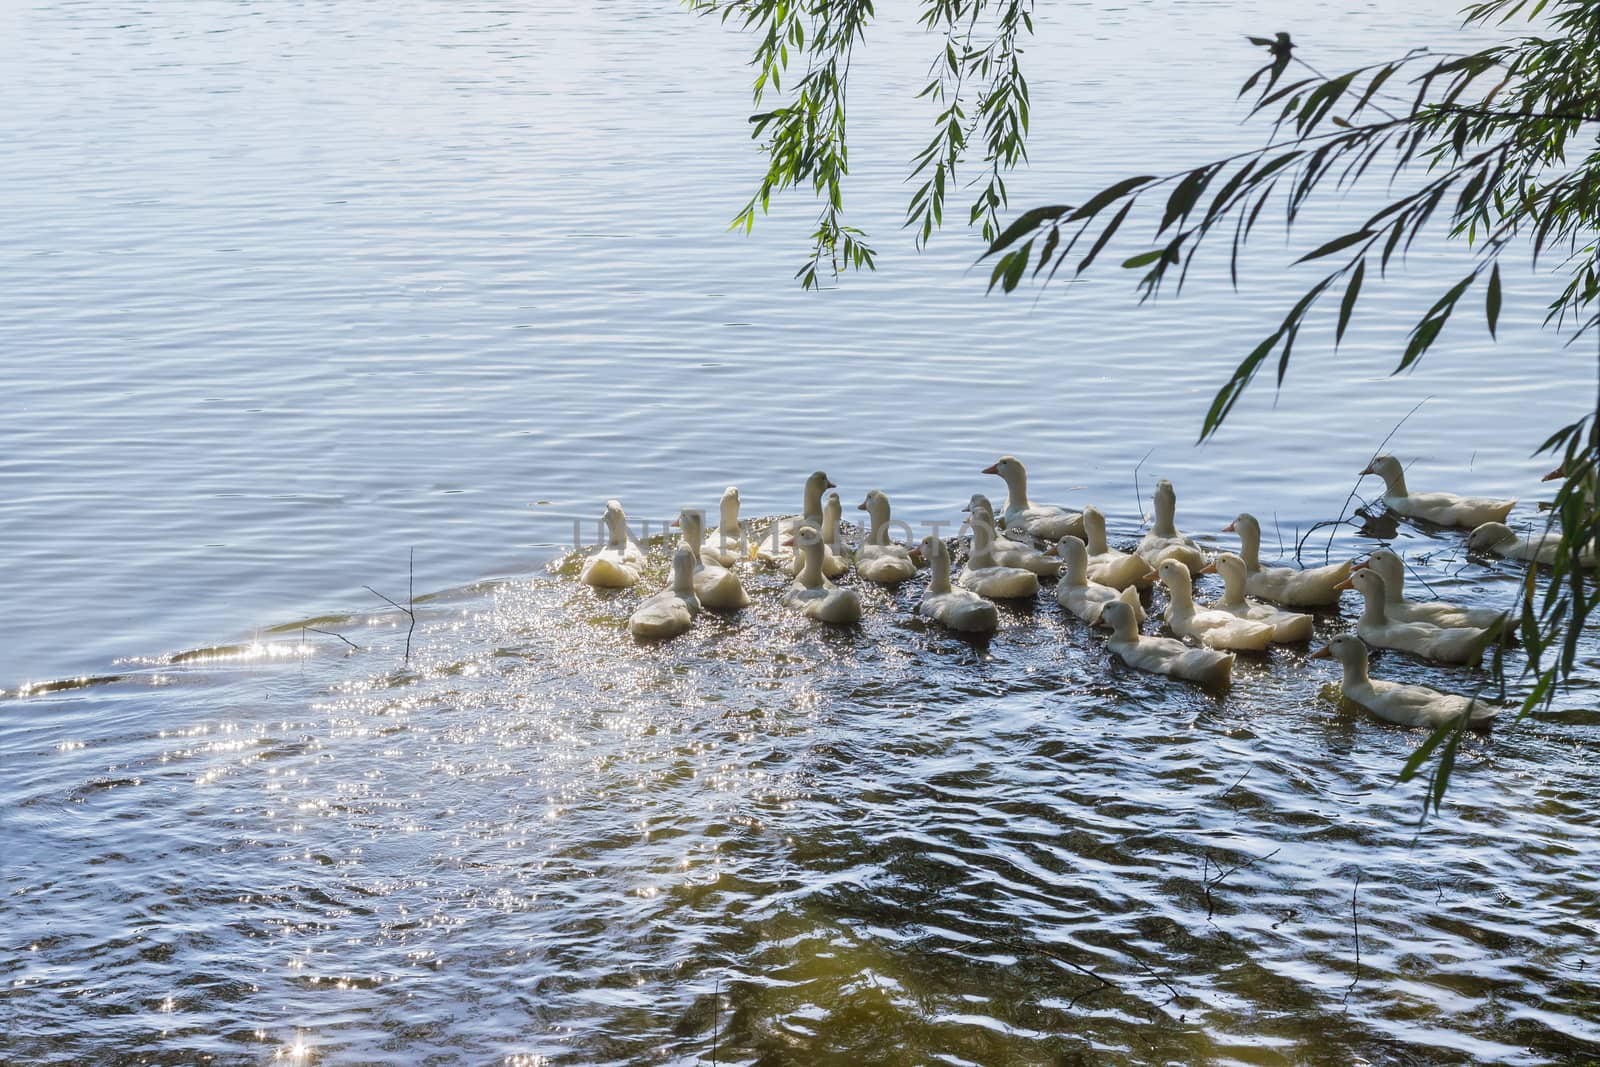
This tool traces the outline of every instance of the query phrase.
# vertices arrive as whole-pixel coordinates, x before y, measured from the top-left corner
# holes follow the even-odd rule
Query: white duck
[[[625,588],[634,586],[639,580],[644,554],[630,538],[625,514],[618,500],[607,500],[603,517],[608,533],[608,543],[587,560],[579,576],[579,581],[590,586],[602,588]]]
[[[816,471],[807,477],[803,490],[801,515],[782,518],[773,523],[770,529],[757,548],[756,557],[765,562],[787,564],[793,556],[792,545],[784,544],[785,540],[792,540],[794,532],[804,525],[820,530],[823,525],[823,495],[826,490],[837,487],[823,471]]]
[[[1505,612],[1492,608],[1463,606],[1443,601],[1417,601],[1404,597],[1405,566],[1403,560],[1390,549],[1382,548],[1371,553],[1367,559],[1355,565],[1355,569],[1372,568],[1383,577],[1386,594],[1385,613],[1394,620],[1422,622],[1443,627],[1466,626],[1484,628],[1498,624],[1505,616]]]
[[[1054,577],[1061,571],[1061,560],[1029,546],[1021,546],[1007,539],[1003,545],[995,529],[992,515],[979,508],[970,512],[973,553],[986,552],[998,566],[1021,568],[1041,577]]]
[[[1187,566],[1175,559],[1165,559],[1157,569],[1159,578],[1169,595],[1169,602],[1162,615],[1171,629],[1178,634],[1197,638],[1207,647],[1254,651],[1264,650],[1274,637],[1273,625],[1238,617],[1225,611],[1196,608],[1192,593],[1192,577]]]
[[[872,489],[857,508],[868,512],[870,527],[866,540],[855,553],[856,572],[864,579],[880,584],[896,584],[912,577],[917,570],[908,548],[889,540],[891,512],[890,499],[881,490]]]
[[[1395,649],[1442,662],[1468,664],[1477,664],[1496,630],[1471,627],[1441,627],[1422,622],[1404,622],[1389,618],[1386,611],[1387,593],[1385,579],[1374,569],[1368,568],[1354,572],[1345,585],[1357,589],[1364,598],[1364,609],[1356,628],[1357,634],[1370,645]]]
[[[1107,542],[1104,514],[1096,507],[1088,504],[1082,512],[1085,531],[1086,550],[1088,554],[1087,576],[1090,581],[1120,589],[1131,587],[1147,588],[1154,582],[1155,572],[1147,561],[1135,554],[1111,549]]]
[[[862,613],[861,603],[855,591],[834,586],[823,574],[824,545],[818,530],[809,526],[801,526],[791,540],[798,549],[802,564],[798,575],[783,596],[783,605],[800,611],[810,619],[829,624],[851,624],[859,621]]]
[[[987,542],[979,541],[975,527],[973,544],[966,563],[958,576],[956,583],[985,597],[1000,599],[1012,599],[1031,598],[1039,592],[1038,577],[1031,571],[1022,568],[1003,566],[992,556],[992,546]]]
[[[1176,493],[1170,481],[1163,479],[1157,482],[1154,494],[1154,519],[1151,530],[1141,541],[1136,550],[1137,554],[1153,567],[1168,559],[1173,559],[1184,564],[1189,571],[1196,572],[1205,566],[1207,558],[1200,546],[1191,538],[1179,532],[1175,525]]]
[[[942,539],[930,534],[923,539],[918,552],[930,565],[930,581],[917,607],[917,613],[951,629],[966,632],[993,632],[998,626],[998,615],[995,605],[977,593],[964,588],[953,588],[950,581],[950,563],[949,552]]]
[[[1246,593],[1287,606],[1324,606],[1336,604],[1339,598],[1339,585],[1349,577],[1351,566],[1349,561],[1313,568],[1263,567],[1259,559],[1261,530],[1258,520],[1251,514],[1241,513],[1234,521],[1223,528],[1223,532],[1236,532],[1241,542],[1240,555],[1246,570]]]
[[[730,485],[724,491],[719,502],[719,526],[707,533],[701,553],[702,558],[725,567],[731,567],[737,562],[749,558],[751,551],[747,535],[739,520],[740,498],[738,488]]]
[[[1246,597],[1247,575],[1244,561],[1237,555],[1230,553],[1220,553],[1209,567],[1222,575],[1225,587],[1223,596],[1208,606],[1212,609],[1273,627],[1272,643],[1295,643],[1311,640],[1314,618],[1308,614],[1284,611],[1276,607]]]
[[[706,564],[701,555],[701,547],[704,543],[703,514],[697,509],[684,509],[673,525],[681,528],[683,545],[694,556],[695,568],[693,582],[696,595],[703,607],[713,610],[736,610],[749,605],[750,599],[738,577],[733,571],[716,564]]]
[[[999,516],[1001,523],[1008,531],[1015,530],[1053,542],[1066,535],[1083,537],[1082,515],[1054,506],[1032,504],[1028,499],[1026,470],[1020,460],[1010,455],[1002,457],[981,472],[1000,476],[1007,485],[1007,499],[1003,513]]]
[[[1552,565],[1557,557],[1562,535],[1554,532],[1546,532],[1530,537],[1519,536],[1510,527],[1498,522],[1489,522],[1476,528],[1469,534],[1466,545],[1469,551],[1480,553],[1491,553],[1505,558],[1532,562],[1544,565]],[[1580,551],[1579,560],[1581,565],[1590,566],[1597,560],[1592,549]]]
[[[679,547],[674,554],[672,562],[672,582],[668,588],[644,600],[629,618],[629,630],[636,637],[646,639],[660,639],[674,637],[690,629],[701,607],[694,591],[695,556],[688,547]]]
[[[1235,655],[1206,648],[1193,648],[1176,639],[1140,635],[1133,608],[1120,601],[1113,601],[1104,606],[1100,621],[1111,628],[1112,635],[1108,643],[1109,650],[1130,667],[1186,680],[1213,687],[1223,687],[1230,684]]]
[[[996,526],[994,509],[989,498],[982,494],[972,494],[965,512],[969,527],[975,516],[981,514],[987,517],[992,528]],[[1032,545],[1007,538],[1003,534],[996,532],[994,542],[996,551],[1020,551],[1032,548]]]
[[[1443,693],[1424,686],[1402,684],[1370,678],[1368,648],[1358,637],[1347,633],[1334,637],[1327,645],[1313,653],[1311,659],[1336,659],[1343,668],[1342,692],[1345,697],[1380,718],[1399,725],[1435,728],[1458,720],[1464,715],[1470,716],[1469,727],[1478,730],[1488,730],[1496,716],[1503,710],[1501,706],[1455,694]]]
[[[1516,500],[1469,497],[1447,492],[1411,493],[1407,490],[1404,468],[1396,458],[1390,455],[1377,455],[1362,472],[1362,476],[1375,473],[1385,481],[1383,500],[1389,509],[1403,516],[1425,520],[1439,525],[1470,528],[1491,522],[1503,522]]]
[[[1056,590],[1057,602],[1083,621],[1092,624],[1098,623],[1106,604],[1115,601],[1126,603],[1135,611],[1136,623],[1142,624],[1145,618],[1137,587],[1130,585],[1122,590],[1092,581],[1088,577],[1089,558],[1084,541],[1068,535],[1060,540],[1057,550],[1063,564]]]
[[[839,526],[842,515],[842,503],[837,492],[829,492],[823,505],[821,525],[819,531],[822,548],[822,566],[824,576],[830,579],[841,577],[849,570],[851,556],[839,533]],[[783,568],[789,575],[797,575],[802,565],[801,555],[792,552]]]

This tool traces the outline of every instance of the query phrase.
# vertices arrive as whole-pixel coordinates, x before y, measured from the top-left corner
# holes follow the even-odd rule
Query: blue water
[[[1548,278],[1512,271],[1498,344],[1466,313],[1415,373],[1388,378],[1409,324],[1468,265],[1464,250],[1421,244],[1340,347],[1307,334],[1281,393],[1258,383],[1214,443],[1192,446],[1214,388],[1314,275],[1282,268],[1367,200],[1329,207],[1292,246],[1268,236],[1236,295],[1214,259],[1178,301],[1139,307],[1128,271],[1004,298],[985,296],[978,238],[952,229],[919,256],[900,227],[906,163],[928,134],[909,97],[930,53],[905,12],[887,12],[853,74],[849,213],[881,249],[881,271],[811,294],[793,284],[814,205],[793,196],[746,237],[725,230],[762,170],[747,133],[749,40],[668,4],[193,3],[134,9],[96,3],[0,6],[0,272],[0,510],[10,589],[0,624],[0,688],[89,674],[122,680],[0,703],[9,1058],[26,1062],[268,1060],[491,1062],[745,1062],[1140,1062],[1561,1061],[1600,1042],[1588,964],[1600,915],[1586,890],[1594,719],[1586,689],[1472,754],[1450,810],[1417,833],[1418,788],[1393,779],[1418,737],[1337,710],[1298,653],[1248,665],[1222,701],[1119,671],[1047,601],[979,650],[906,622],[913,591],[872,599],[861,635],[824,638],[766,606],[663,652],[640,653],[618,635],[629,600],[585,597],[554,565],[609,496],[654,525],[738,483],[749,516],[794,510],[805,473],[826,468],[850,504],[880,486],[908,521],[951,521],[1001,452],[1026,458],[1038,498],[1101,504],[1118,539],[1137,533],[1156,476],[1177,482],[1182,526],[1209,535],[1244,508],[1263,516],[1269,551],[1339,511],[1375,444],[1415,407],[1391,443],[1416,484],[1537,499],[1540,440],[1590,407],[1592,359],[1539,328]],[[1449,4],[1151,2],[1043,8],[1027,61],[1034,106],[1031,165],[1009,182],[1015,207],[1073,198],[1127,173],[1175,168],[1258,142],[1233,92],[1256,59],[1241,35],[1288,28],[1325,69],[1461,39]],[[1466,561],[1458,540],[1401,529],[1400,544],[1449,596],[1510,604],[1517,574]],[[398,619],[366,586],[403,599],[410,580],[424,604],[415,657],[403,663]],[[1463,689],[1471,676],[1385,657],[1383,673]],[[1349,904],[1358,867],[1362,960],[1355,973]],[[1106,976],[1115,989],[1076,1000],[1093,982],[1052,951]],[[1345,529],[1335,554],[1374,543]]]

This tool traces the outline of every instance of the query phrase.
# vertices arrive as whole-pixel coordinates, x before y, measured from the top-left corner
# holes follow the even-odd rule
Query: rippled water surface
[[[1291,649],[1243,662],[1223,697],[1123,669],[1045,594],[986,644],[955,639],[910,618],[920,586],[866,591],[866,623],[835,634],[788,617],[775,575],[750,571],[756,604],[663,647],[638,647],[622,627],[637,596],[584,590],[564,550],[610,495],[653,524],[738,483],[750,516],[792,510],[806,471],[827,468],[849,503],[882,486],[907,520],[951,520],[1000,451],[1028,458],[1039,497],[1102,504],[1118,541],[1136,538],[1153,477],[1177,481],[1182,525],[1205,535],[1246,507],[1264,517],[1269,555],[1339,509],[1373,446],[1421,400],[1392,443],[1422,482],[1536,499],[1539,441],[1589,403],[1591,360],[1538,330],[1539,278],[1515,278],[1498,346],[1464,322],[1415,375],[1385,378],[1411,319],[1462,266],[1457,253],[1423,248],[1339,351],[1305,342],[1280,396],[1260,385],[1214,444],[1190,445],[1217,382],[1303,284],[1274,243],[1240,295],[1206,273],[1180,302],[1139,308],[1117,272],[1041,298],[985,299],[972,238],[950,232],[919,257],[897,231],[903,165],[925,136],[907,101],[928,45],[893,11],[855,72],[852,211],[883,248],[883,272],[817,295],[792,287],[810,205],[785,204],[749,239],[723,233],[760,168],[746,138],[746,41],[669,4],[0,4],[0,266],[0,519],[11,582],[0,626],[0,1057],[9,1062],[1000,1063],[1580,1062],[1598,1057],[1595,692],[1584,682],[1546,714],[1467,744],[1444,812],[1418,826],[1421,785],[1395,779],[1420,737],[1337,704],[1328,671]],[[1331,66],[1458,39],[1450,4],[1149,3],[1045,6],[1030,55],[1034,164],[1011,183],[1016,204],[1071,198],[1116,176],[1231,152],[1261,136],[1230,102],[1253,57],[1239,35],[1286,28]],[[1457,536],[1372,523],[1336,535],[1339,556],[1393,539],[1441,595],[1509,606],[1519,573],[1466,558]],[[1467,691],[1475,676],[1385,654],[1377,673]],[[417,632],[365,586],[404,600],[414,553]]]

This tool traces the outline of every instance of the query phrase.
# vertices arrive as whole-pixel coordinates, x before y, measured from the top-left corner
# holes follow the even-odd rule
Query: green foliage
[[[816,288],[826,272],[875,267],[876,254],[861,230],[845,225],[843,188],[849,170],[846,140],[846,97],[852,49],[863,40],[875,10],[871,0],[685,0],[690,10],[716,15],[756,36],[754,98],[759,109],[770,93],[782,97],[780,106],[750,116],[754,135],[769,163],[759,188],[731,224],[749,232],[759,214],[768,213],[773,195],[808,184],[821,204],[809,256],[796,273],[805,288]],[[958,172],[977,151],[983,175],[974,183],[967,219],[991,242],[1000,234],[999,216],[1008,204],[1004,173],[1025,160],[1029,112],[1028,88],[1021,69],[1021,39],[1033,32],[1032,0],[922,0],[918,23],[941,41],[918,99],[927,100],[934,110],[931,139],[912,161],[909,180],[919,183],[907,208],[905,226],[914,230],[920,248],[943,223],[949,193],[957,187]],[[790,78],[791,62],[805,70],[796,80]]]
[[[1028,4],[974,0],[923,0],[921,22],[945,37],[923,95],[940,106],[933,139],[913,163],[913,177],[923,178],[906,216],[922,244],[942,222],[945,197],[972,137],[981,140],[989,180],[969,212],[989,241],[990,287],[1009,292],[1043,273],[1046,285],[1064,265],[1077,275],[1091,268],[1135,214],[1151,221],[1155,246],[1120,258],[1143,301],[1179,291],[1202,249],[1227,252],[1231,280],[1270,203],[1292,233],[1310,201],[1376,180],[1388,192],[1382,206],[1299,259],[1329,266],[1246,356],[1218,391],[1199,430],[1202,441],[1218,430],[1260,370],[1272,360],[1281,387],[1301,332],[1322,300],[1339,300],[1333,344],[1340,344],[1370,288],[1398,265],[1424,230],[1463,242],[1472,250],[1472,268],[1441,292],[1410,329],[1394,372],[1411,369],[1433,348],[1474,290],[1481,290],[1485,327],[1495,335],[1504,301],[1499,262],[1505,253],[1526,248],[1557,282],[1545,308],[1545,324],[1576,341],[1600,341],[1600,4],[1589,0],[1485,0],[1465,8],[1467,26],[1506,26],[1518,18],[1541,30],[1468,54],[1441,54],[1422,49],[1328,77],[1301,59],[1288,33],[1247,38],[1268,55],[1239,90],[1272,131],[1263,146],[1165,175],[1142,175],[1113,182],[1081,202],[1033,208],[1001,228],[997,217],[1006,202],[1002,171],[1025,158],[1027,91],[1019,66],[1019,34],[1032,31]],[[749,226],[772,192],[810,180],[826,202],[805,284],[817,284],[817,263],[871,268],[872,254],[837,223],[844,156],[843,93],[849,53],[872,9],[860,0],[690,0],[765,33],[756,57],[758,99],[788,63],[782,41],[805,49],[808,67],[789,108],[755,118],[770,164],[761,190],[735,224]],[[1595,492],[1600,461],[1600,401],[1595,414],[1559,430],[1540,450],[1561,455],[1566,477],[1549,511],[1549,527],[1562,530],[1560,553],[1547,573],[1530,566],[1517,613],[1531,687],[1521,711],[1547,707],[1578,665],[1579,638],[1600,598],[1600,519]],[[1410,778],[1436,753],[1428,797],[1436,807],[1448,781],[1462,733],[1441,730],[1419,751],[1403,773]],[[1494,655],[1495,676],[1504,684],[1505,635]],[[970,117],[962,100],[973,82],[983,84]]]

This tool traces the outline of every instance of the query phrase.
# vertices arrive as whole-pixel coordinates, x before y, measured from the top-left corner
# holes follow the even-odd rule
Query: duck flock
[[[863,604],[854,589],[833,584],[853,566],[859,579],[883,585],[904,583],[926,566],[929,576],[916,613],[951,630],[982,634],[998,628],[997,600],[1032,600],[1043,578],[1054,579],[1056,602],[1082,621],[1110,629],[1109,651],[1129,666],[1217,688],[1230,684],[1236,651],[1261,651],[1271,644],[1302,644],[1312,638],[1313,618],[1295,608],[1335,606],[1345,588],[1360,591],[1365,605],[1353,633],[1341,633],[1311,655],[1342,664],[1344,696],[1381,718],[1404,725],[1435,727],[1467,717],[1469,725],[1485,730],[1503,706],[1430,688],[1370,678],[1367,646],[1395,649],[1436,662],[1476,665],[1507,620],[1502,610],[1406,598],[1403,560],[1385,547],[1360,560],[1304,569],[1260,564],[1260,524],[1246,513],[1223,528],[1239,537],[1240,550],[1210,556],[1175,525],[1176,493],[1169,480],[1156,483],[1153,526],[1130,553],[1108,546],[1103,512],[1091,505],[1077,511],[1030,502],[1023,462],[1007,455],[982,471],[1004,479],[1008,495],[1001,513],[980,493],[967,506],[971,540],[965,565],[953,577],[948,543],[933,533],[910,546],[891,541],[889,496],[873,488],[857,507],[869,515],[869,533],[858,547],[840,537],[842,505],[834,483],[820,470],[806,479],[801,514],[775,520],[758,535],[740,519],[738,488],[724,490],[718,526],[707,533],[700,510],[685,509],[674,524],[682,530],[668,587],[644,600],[630,616],[629,629],[636,638],[661,641],[691,629],[700,610],[732,611],[751,603],[736,568],[743,563],[779,567],[794,577],[782,598],[783,605],[822,624],[847,625],[860,621]],[[1393,456],[1379,455],[1360,473],[1384,479],[1383,501],[1394,514],[1469,531],[1467,548],[1540,564],[1554,558],[1556,534],[1523,539],[1504,524],[1515,501],[1408,490],[1402,465]],[[610,500],[602,518],[609,539],[585,561],[579,581],[603,589],[635,586],[645,559],[618,500]],[[1167,594],[1161,618],[1174,637],[1145,634],[1143,593],[1158,583]],[[1225,586],[1220,598],[1203,606],[1194,600],[1194,576],[1219,573]]]

